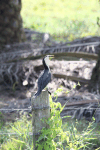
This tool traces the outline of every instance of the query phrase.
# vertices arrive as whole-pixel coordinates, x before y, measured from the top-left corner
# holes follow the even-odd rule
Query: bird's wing
[[[43,90],[50,81],[51,79],[51,75],[50,71],[43,71],[40,78],[39,77],[38,84],[38,90],[41,91]]]

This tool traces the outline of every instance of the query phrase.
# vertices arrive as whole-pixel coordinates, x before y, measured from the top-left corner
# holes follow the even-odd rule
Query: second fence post
[[[31,98],[32,108],[32,124],[33,140],[33,150],[37,150],[36,143],[36,142],[38,139],[41,133],[40,131],[43,127],[48,128],[48,125],[44,122],[40,120],[44,118],[47,119],[50,117],[50,111],[49,96],[48,91],[42,91],[42,93],[36,98],[34,98],[34,94]]]

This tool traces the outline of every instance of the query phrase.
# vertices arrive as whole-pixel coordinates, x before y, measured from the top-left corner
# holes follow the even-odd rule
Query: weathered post
[[[32,110],[32,124],[33,140],[33,150],[37,150],[36,143],[36,142],[38,139],[41,133],[40,131],[43,127],[48,128],[48,125],[44,122],[43,122],[40,120],[44,118],[47,119],[50,117],[50,111],[49,96],[48,91],[42,91],[42,92],[39,96],[38,95],[36,99],[33,94],[32,98],[31,96]]]

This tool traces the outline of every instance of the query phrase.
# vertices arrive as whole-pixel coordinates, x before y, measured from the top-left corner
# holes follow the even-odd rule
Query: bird
[[[35,92],[35,97],[39,96],[40,95],[42,91],[47,85],[51,80],[51,74],[49,66],[50,60],[50,59],[54,58],[54,55],[47,55],[43,58],[42,62],[44,67],[44,69],[40,75],[38,79],[37,85],[38,83],[38,89],[36,93]]]

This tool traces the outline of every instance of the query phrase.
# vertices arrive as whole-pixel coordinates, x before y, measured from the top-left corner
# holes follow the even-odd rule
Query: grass
[[[22,9],[21,13],[23,21],[23,24],[24,28],[31,28],[38,31],[43,32],[47,32],[51,34],[55,39],[64,40],[73,40],[73,39],[82,37],[90,35],[94,36],[95,35],[99,35],[100,33],[99,27],[98,26],[96,22],[98,16],[99,18],[100,14],[100,6],[98,0],[92,0],[90,1],[86,0],[80,1],[82,0],[48,0],[50,1],[40,0],[35,1],[31,0],[22,0]]]
[[[58,148],[60,148],[60,150],[82,150],[80,149],[88,150],[90,149],[95,150],[100,147],[100,123],[97,124],[93,122],[95,121],[89,122],[83,119],[83,120],[78,121],[75,119],[72,120],[69,116],[68,116],[62,120],[60,116],[60,112],[61,112],[63,108],[60,103],[58,103],[52,102],[52,98],[50,96],[51,115],[50,119],[46,122],[49,123],[50,129],[47,130],[45,129],[42,130],[42,133],[39,140],[44,139],[45,136],[47,138],[47,142],[46,149],[55,150]],[[0,142],[1,150],[32,150],[33,148],[32,135],[28,134],[31,133],[32,133],[32,117],[31,115],[29,120],[26,116],[26,115],[21,116],[21,118],[20,119],[16,119],[16,122],[12,123],[8,123],[4,126],[0,121],[0,132],[3,133],[8,133],[6,134],[0,134]],[[57,93],[62,91],[63,90],[59,89],[54,93],[55,95],[55,97],[57,97]],[[51,147],[49,147],[48,143],[51,144]],[[40,144],[40,150],[42,146]],[[45,140],[44,145],[46,142]],[[2,113],[1,116],[2,118]]]
[[[99,124],[92,122],[94,121],[90,122],[89,122],[85,120],[84,121],[84,117],[83,119],[79,121],[75,119],[71,120],[73,119],[68,118],[64,120],[63,123],[63,127],[65,131],[67,127],[67,130],[71,131],[69,132],[75,134],[76,139],[80,138],[79,141],[79,142],[84,141],[85,143],[84,139],[86,138],[87,139],[86,142],[92,143],[92,145],[90,144],[88,148],[85,147],[86,150],[88,149],[89,150],[89,149],[92,150],[96,150],[96,148],[99,148],[100,150],[100,139],[99,141],[100,137],[100,123],[97,123]],[[84,136],[87,135],[86,137]],[[78,138],[76,137],[78,136]],[[90,137],[90,141],[89,139]]]
[[[27,118],[24,114],[21,119],[17,120],[15,121],[17,122],[11,123],[9,122],[8,124],[7,122],[5,126],[2,126],[2,128],[0,130],[1,133],[8,133],[6,134],[0,134],[0,140],[1,150],[22,150],[26,149],[28,150],[32,150],[33,145],[32,144],[32,136],[28,133],[32,132],[32,128],[31,121],[27,120]]]
[[[17,133],[14,135],[9,134],[5,135],[0,135],[0,140],[1,150],[32,150],[33,148],[32,139],[32,135],[29,135],[29,132],[32,132],[32,129],[31,120],[27,120],[26,116],[23,116],[21,119],[17,120],[14,124],[10,123],[7,123],[5,127],[3,125],[2,127],[0,131],[0,132],[7,133]],[[94,148],[94,144],[96,148],[100,147],[100,124],[97,125],[96,123],[90,123],[84,120],[78,121],[74,119],[75,120],[67,119],[69,118],[65,119],[64,118],[62,128],[65,133],[67,132],[69,135],[70,136],[66,136],[67,139],[67,143],[69,140],[69,148],[66,148],[69,150],[74,145],[74,148],[79,145],[76,144],[76,141],[78,144],[81,143],[84,145],[84,144],[87,140],[87,143],[91,143],[93,144],[88,146],[90,146],[90,150],[92,149],[92,150],[96,149]],[[66,142],[63,143],[64,147],[66,147]],[[76,150],[79,148],[77,147],[74,150]],[[87,138],[91,138],[90,140]],[[97,133],[98,135],[98,136],[96,135]],[[86,150],[86,148],[83,149]],[[95,128],[94,130],[92,129]],[[60,140],[59,143],[61,142]],[[72,142],[72,146],[71,145]],[[89,148],[87,149],[89,150]],[[92,132],[89,132],[90,131]]]

